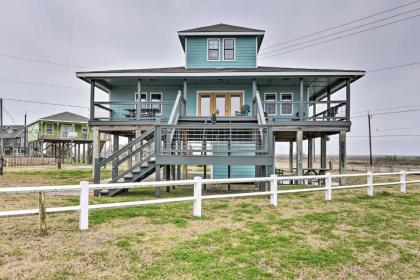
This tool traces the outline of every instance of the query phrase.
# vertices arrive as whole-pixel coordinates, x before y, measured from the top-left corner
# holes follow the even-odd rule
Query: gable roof
[[[220,23],[218,24],[190,29],[180,31],[177,33],[202,32],[251,32],[260,33],[260,32],[264,33],[266,31],[262,30],[232,25],[224,24],[225,23]]]
[[[56,114],[41,118],[38,120],[49,121],[55,121],[72,122],[87,123],[89,119],[88,118],[71,112],[66,111],[61,113]]]
[[[23,132],[25,127],[24,125],[3,125],[3,136],[5,139],[10,138],[16,138],[20,136]]]
[[[258,44],[257,43],[259,51],[265,32],[264,30],[225,24],[223,23],[212,25],[178,31],[178,35],[185,52],[185,40],[187,36],[256,36]]]

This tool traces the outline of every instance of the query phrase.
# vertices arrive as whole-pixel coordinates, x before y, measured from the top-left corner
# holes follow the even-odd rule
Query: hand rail
[[[260,96],[259,91],[257,91],[255,97],[256,103],[257,115],[258,123],[264,125],[266,125],[266,121],[263,108],[262,103]]]

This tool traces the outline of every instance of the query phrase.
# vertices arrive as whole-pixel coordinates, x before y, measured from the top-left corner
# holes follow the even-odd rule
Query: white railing
[[[162,181],[156,182],[117,183],[107,184],[93,184],[83,181],[78,185],[52,186],[10,187],[0,188],[0,193],[38,193],[41,195],[49,192],[80,191],[80,204],[74,206],[45,208],[44,205],[40,205],[39,209],[33,209],[6,211],[0,211],[0,217],[5,217],[26,215],[41,214],[61,212],[72,211],[80,211],[79,226],[80,230],[88,230],[88,224],[89,210],[108,208],[127,207],[156,204],[193,201],[193,215],[197,217],[201,217],[202,206],[201,205],[202,200],[215,199],[222,199],[240,197],[263,196],[270,196],[269,204],[277,207],[278,201],[278,195],[306,192],[325,191],[325,200],[332,200],[332,190],[362,188],[366,188],[368,196],[373,196],[374,187],[381,186],[400,186],[400,193],[406,193],[406,184],[420,183],[420,180],[407,180],[407,175],[420,175],[420,171],[405,171],[403,170],[399,172],[381,173],[369,173],[334,175],[328,173],[324,175],[302,176],[280,176],[272,175],[268,177],[229,179],[203,179],[200,177],[196,177],[192,180]],[[118,202],[103,204],[89,204],[89,193],[94,190],[100,189],[161,187],[168,186],[179,186],[182,185],[193,185],[193,196],[125,202]],[[202,195],[202,185],[244,183],[256,183],[263,182],[269,183],[270,187],[268,191],[261,191],[255,192],[209,195]],[[290,182],[296,180],[321,180],[325,183],[318,187],[297,189],[278,190],[278,182],[288,181]],[[367,177],[366,184],[338,186],[333,186],[332,180],[340,178],[349,178],[350,177]],[[398,176],[400,180],[391,182],[382,182],[374,183],[374,176]]]

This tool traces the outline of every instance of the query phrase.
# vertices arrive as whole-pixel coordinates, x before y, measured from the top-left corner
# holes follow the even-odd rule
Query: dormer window
[[[220,40],[216,38],[214,39],[208,39],[208,60],[211,61],[216,61],[220,60]]]
[[[227,39],[223,39],[223,60],[228,61],[234,61],[235,59],[235,39],[231,38],[225,38]]]

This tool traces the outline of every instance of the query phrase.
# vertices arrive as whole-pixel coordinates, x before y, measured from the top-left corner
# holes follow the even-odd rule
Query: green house
[[[56,157],[68,155],[72,156],[81,161],[80,158],[84,161],[88,161],[88,150],[91,150],[91,146],[93,141],[93,135],[92,130],[88,124],[89,118],[69,112],[64,112],[41,118],[27,125],[29,153],[32,156],[45,156]]]
[[[76,76],[91,85],[90,119],[89,124],[94,130],[93,158],[99,158],[98,138],[100,132],[113,134],[117,144],[119,137],[127,137],[130,142],[126,147],[119,149],[115,144],[114,155],[105,160],[96,162],[96,169],[110,161],[127,164],[128,168],[122,170],[115,167],[112,181],[138,181],[165,166],[164,177],[169,178],[180,178],[181,166],[190,165],[212,166],[212,176],[216,178],[233,177],[266,176],[275,172],[274,149],[276,142],[287,142],[290,146],[290,172],[301,174],[315,168],[313,159],[314,139],[320,138],[321,161],[317,169],[326,172],[326,140],[329,135],[340,134],[340,172],[344,173],[346,169],[345,143],[346,135],[351,126],[350,114],[351,84],[366,74],[362,70],[290,68],[286,67],[260,66],[257,58],[265,35],[265,30],[222,24],[207,26],[179,31],[178,35],[185,58],[185,65],[180,67],[125,69],[117,70],[78,72]],[[96,101],[95,89],[103,90],[110,95],[107,101]],[[308,153],[310,157],[305,167],[303,161],[303,141],[308,141]],[[161,180],[161,172],[156,172],[156,179]],[[145,149],[132,149],[138,144]],[[122,158],[127,152],[133,156]],[[292,154],[296,146],[296,159]]]

